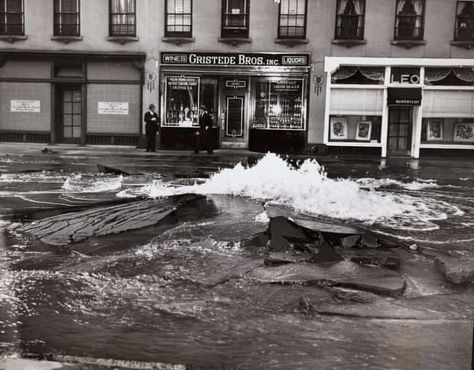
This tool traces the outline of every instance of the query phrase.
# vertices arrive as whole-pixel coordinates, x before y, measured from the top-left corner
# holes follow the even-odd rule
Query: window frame
[[[109,37],[136,37],[137,25],[137,18],[136,14],[137,10],[136,4],[136,0],[128,0],[133,1],[134,7],[133,6],[134,12],[132,13],[112,13],[112,2],[115,0],[109,0]],[[133,20],[134,20],[133,24],[127,23],[121,23],[113,24],[112,21],[114,15],[122,15],[129,16],[133,15]],[[120,26],[133,27],[133,33],[119,33],[113,32],[114,26]]]
[[[474,1],[468,1],[464,0],[462,1],[457,1],[456,4],[456,12],[454,30],[454,41],[474,41],[474,15],[468,18],[470,18],[471,19],[473,26],[470,31],[471,35],[469,38],[459,37],[460,30],[464,30],[463,29],[459,27],[460,22],[459,21],[460,15],[458,14],[460,9],[460,6],[465,4],[466,3],[473,3],[474,6]],[[467,17],[462,17],[465,18]]]
[[[8,4],[8,0],[4,0],[3,8],[0,8],[0,36],[25,36],[25,23],[24,4],[24,0],[17,0],[21,6],[21,12],[7,12]],[[19,14],[21,15],[21,23],[8,23],[8,15]],[[18,26],[18,25],[22,26],[20,32],[8,32],[8,28],[14,26]]]
[[[245,27],[246,28],[239,32],[234,31],[230,26],[225,27],[226,21],[226,16],[232,16],[233,14],[225,11],[228,7],[230,0],[222,0],[221,13],[221,38],[249,38],[249,31],[250,9],[250,0],[240,0],[244,2],[244,13],[238,15],[243,16]]]
[[[279,2],[278,21],[278,39],[304,39],[306,38],[307,28],[307,16],[308,0],[282,0]],[[283,26],[289,29],[292,28],[300,28],[302,27],[294,26],[284,26],[281,24],[282,12],[281,14],[282,4],[285,1],[289,2],[292,1],[304,1],[305,3],[304,14],[304,18],[303,35],[299,36],[291,35],[283,35],[281,31]],[[300,15],[300,14],[296,14],[295,17],[301,16]],[[287,16],[291,16],[288,12]]]
[[[81,32],[81,0],[74,0],[77,5],[77,13],[68,13],[58,12],[58,8],[63,0],[54,0],[54,20],[53,35],[63,37],[73,37],[80,36]],[[76,17],[77,23],[73,24],[74,23],[68,23],[60,22],[62,14],[72,15],[74,14]],[[71,26],[75,26],[75,33],[64,33],[64,30],[61,31],[63,25]]]
[[[165,37],[192,37],[193,29],[193,0],[180,0],[183,1],[190,1],[190,13],[185,13],[184,11],[180,13],[170,13],[168,8],[168,4],[169,0],[165,0]],[[168,22],[168,17],[171,15],[180,16],[184,17],[189,15],[190,18],[189,31],[169,31],[167,27],[172,26],[180,25],[176,23],[171,26]],[[183,23],[179,26],[189,26]],[[175,1],[175,5],[178,0],[173,0]]]
[[[426,6],[426,0],[420,0],[423,4],[421,15],[416,15],[411,17],[414,17],[416,22],[417,17],[421,17],[421,26],[419,27],[421,30],[420,35],[417,37],[405,38],[399,36],[399,28],[397,25],[397,21],[399,17],[397,10],[398,10],[399,5],[400,1],[405,1],[403,0],[397,0],[396,3],[395,9],[394,28],[394,40],[397,41],[423,41],[424,39],[425,22]],[[407,17],[409,16],[405,16],[403,17]]]
[[[357,28],[357,34],[361,33],[360,36],[353,37],[347,38],[341,36],[342,32],[342,27],[338,27],[338,22],[340,18],[345,17],[345,15],[339,13],[340,4],[342,0],[337,0],[336,7],[335,30],[335,34],[334,36],[335,40],[364,40],[365,34],[365,28],[366,0],[359,0],[363,2],[363,10],[361,14],[356,15],[358,23],[361,18],[362,20],[361,22],[362,26]],[[342,19],[341,22],[342,24]]]

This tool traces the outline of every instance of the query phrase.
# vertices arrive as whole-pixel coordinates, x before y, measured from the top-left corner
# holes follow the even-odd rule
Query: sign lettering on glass
[[[128,115],[129,113],[129,103],[127,102],[98,102],[98,114],[107,114],[124,115]]]
[[[10,105],[10,111],[13,112],[34,113],[38,113],[41,111],[40,106],[40,101],[36,100],[11,100]]]
[[[189,90],[196,87],[198,84],[198,78],[196,77],[184,76],[169,76],[167,80],[168,82],[168,86],[173,90]]]
[[[300,92],[302,87],[301,83],[303,82],[300,80],[283,80],[277,82],[273,84],[273,91],[276,92]]]
[[[419,68],[392,67],[391,72],[391,78],[390,80],[392,84],[420,84],[420,72]]]

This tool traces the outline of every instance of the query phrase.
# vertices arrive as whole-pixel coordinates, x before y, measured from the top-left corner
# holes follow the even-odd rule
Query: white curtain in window
[[[474,117],[474,91],[457,91],[425,90],[423,94],[423,98],[422,102],[423,106],[423,117],[430,118],[444,118],[467,117]]]
[[[343,115],[381,115],[383,107],[383,89],[331,89],[330,106],[330,114]]]
[[[135,4],[134,0],[112,0],[112,12],[115,13],[134,13],[135,11]]]

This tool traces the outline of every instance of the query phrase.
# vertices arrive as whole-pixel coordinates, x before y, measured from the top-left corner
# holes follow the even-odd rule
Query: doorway
[[[412,131],[412,126],[413,108],[410,106],[389,106],[388,138],[387,143],[387,156],[411,156]]]
[[[80,85],[57,86],[57,140],[61,143],[80,143],[82,136],[82,90]]]
[[[247,115],[248,79],[244,77],[238,79],[232,78],[221,78],[221,97],[220,101],[221,107],[221,148],[239,148],[244,149],[248,148],[248,134]]]

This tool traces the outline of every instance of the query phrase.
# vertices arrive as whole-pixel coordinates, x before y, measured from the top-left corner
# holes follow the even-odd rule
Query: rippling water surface
[[[469,369],[472,345],[474,294],[473,285],[451,286],[435,269],[430,255],[474,256],[474,168],[468,165],[412,167],[351,162],[328,163],[323,168],[315,161],[306,161],[295,168],[276,156],[269,154],[251,168],[239,165],[222,170],[209,178],[179,178],[152,171],[130,176],[98,175],[85,166],[79,171],[10,173],[6,162],[0,177],[0,197],[5,210],[18,204],[56,207],[81,204],[85,201],[140,197],[161,197],[187,193],[205,195],[185,205],[157,225],[121,234],[90,238],[80,243],[52,246],[16,233],[17,221],[5,217],[0,223],[0,347],[3,352],[22,356],[51,354],[53,358],[98,364],[113,360],[120,361],[124,367],[149,368],[160,363],[187,365],[191,368],[293,369],[346,368],[418,368]],[[403,263],[400,272],[407,282],[406,292],[399,298],[382,297],[368,292],[356,300],[349,289],[336,296],[332,290],[314,286],[261,284],[246,277],[246,273],[262,264],[265,249],[245,248],[241,242],[267,229],[266,208],[280,206],[289,214],[310,219],[330,220],[375,230],[410,244],[415,243],[428,253],[419,254],[402,251]],[[304,301],[319,309],[314,311]]]

